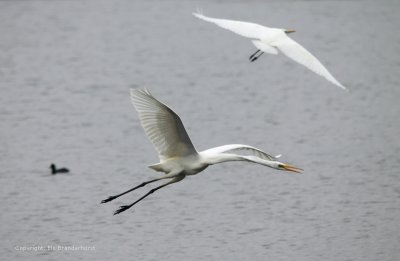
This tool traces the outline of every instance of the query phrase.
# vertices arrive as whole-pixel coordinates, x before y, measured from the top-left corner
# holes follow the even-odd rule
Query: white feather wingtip
[[[206,20],[206,18],[203,14],[199,13],[192,13],[195,17],[199,19]]]
[[[328,77],[324,75],[320,75],[335,85],[348,92],[350,90],[346,89],[348,88],[346,87],[339,82],[332,76],[333,79],[328,79]]]
[[[339,83],[338,86],[344,90],[344,91],[349,92],[349,89],[343,85]]]
[[[203,15],[203,9],[199,7],[196,7],[196,12],[193,12],[193,15],[197,14],[198,15]]]
[[[144,87],[131,87],[130,90],[130,95],[132,98],[138,94],[146,94],[152,96],[148,89]]]

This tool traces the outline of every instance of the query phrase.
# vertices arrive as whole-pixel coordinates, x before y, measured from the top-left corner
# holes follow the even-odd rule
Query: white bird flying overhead
[[[123,195],[153,182],[165,179],[169,179],[169,181],[151,190],[146,194],[131,204],[122,206],[115,211],[114,215],[118,214],[128,209],[157,190],[173,183],[179,182],[187,176],[196,174],[202,171],[211,165],[231,161],[244,161],[256,163],[276,169],[300,173],[301,169],[278,161],[276,157],[270,155],[256,148],[247,145],[235,144],[226,145],[209,149],[204,151],[198,152],[193,145],[178,115],[168,107],[153,97],[147,89],[131,89],[130,94],[132,102],[138,113],[141,124],[145,132],[159,154],[160,163],[148,166],[156,171],[164,172],[166,175],[144,182],[129,190],[117,195],[108,197],[100,203],[105,203],[111,201]],[[248,151],[249,155],[239,155],[236,151]]]
[[[314,56],[302,46],[286,35],[296,31],[292,29],[287,29],[271,28],[254,23],[214,18],[208,17],[200,13],[193,13],[193,15],[202,20],[216,24],[218,26],[233,32],[244,37],[252,39],[252,43],[256,46],[257,51],[249,57],[250,61],[252,62],[258,59],[263,53],[278,54],[278,50],[290,58],[306,67],[315,73],[323,77],[327,80],[345,90],[347,90],[347,88],[337,81],[315,56]]]

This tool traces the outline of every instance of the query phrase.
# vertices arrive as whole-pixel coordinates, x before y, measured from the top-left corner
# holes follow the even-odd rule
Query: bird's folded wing
[[[132,102],[138,113],[143,129],[159,154],[160,160],[163,160],[171,157],[182,156],[186,156],[197,152],[196,151],[187,133],[179,116],[168,107],[152,96],[148,90],[144,89],[131,89],[130,93]]]
[[[346,87],[339,83],[321,63],[319,60],[303,47],[299,44],[290,38],[286,37],[274,43],[274,46],[278,48],[280,51],[290,58],[306,67],[317,74],[323,77],[334,84],[346,90]]]
[[[214,18],[208,17],[202,14],[198,13],[193,13],[194,16],[205,21],[213,23],[217,25],[222,28],[229,30],[244,37],[256,39],[258,39],[264,34],[267,29],[268,31],[268,27],[262,26],[258,24],[246,22]]]
[[[233,153],[237,151],[244,151],[249,152],[253,155],[265,160],[276,161],[277,157],[272,156],[266,153],[261,150],[251,146],[239,144],[228,144],[230,145],[225,145],[209,149],[202,152],[203,153],[213,155],[211,154],[228,153]],[[280,156],[279,154],[278,157]]]

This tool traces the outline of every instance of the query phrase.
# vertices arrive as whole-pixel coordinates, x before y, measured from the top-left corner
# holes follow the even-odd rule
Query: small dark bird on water
[[[53,162],[50,166],[51,171],[53,175],[60,173],[68,173],[69,171],[69,169],[65,168],[63,168],[57,169],[54,163]]]

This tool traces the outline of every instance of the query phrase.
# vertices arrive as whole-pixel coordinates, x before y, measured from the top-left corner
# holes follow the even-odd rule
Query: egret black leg
[[[129,205],[120,206],[120,208],[115,211],[114,214],[115,215],[127,210],[145,198],[156,191],[170,184],[175,183],[181,180],[186,176],[184,175],[179,175],[170,181],[162,185],[150,190],[150,191],[140,198],[131,204]]]
[[[253,58],[256,54],[259,54],[257,53],[261,51],[258,49],[257,50],[257,51],[250,56],[249,59],[251,62]]]
[[[162,178],[156,178],[158,179],[149,180],[151,181],[144,182],[137,186],[129,190],[117,195],[111,196],[106,199],[101,201],[101,203],[106,203],[111,201],[117,198],[130,192],[135,190],[148,184],[159,180]]]
[[[258,56],[254,56],[249,60],[252,62],[253,62],[259,58],[264,52],[261,52]]]

